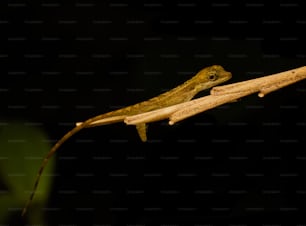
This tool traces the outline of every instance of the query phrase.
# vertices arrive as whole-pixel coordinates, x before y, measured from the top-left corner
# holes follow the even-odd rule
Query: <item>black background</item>
[[[291,1],[283,1],[272,3],[247,1],[242,3],[201,1],[164,2],[160,1],[129,2],[117,1],[12,1],[1,7],[0,24],[1,33],[0,66],[1,81],[0,112],[2,120],[19,119],[39,123],[53,141],[57,140],[78,121],[150,98],[178,85],[204,67],[214,64],[219,64],[233,73],[232,83],[304,66],[306,57],[305,36],[306,21],[303,4]],[[48,207],[55,209],[45,212],[46,221],[51,225],[250,225],[274,225],[289,220],[292,225],[305,224],[306,198],[305,170],[306,82],[302,81],[270,94],[263,98],[252,95],[235,102],[210,110],[171,126],[165,121],[149,124],[148,143],[141,143],[135,129],[122,123],[84,130],[65,143],[57,155],[56,176]],[[75,191],[69,194],[62,191]]]

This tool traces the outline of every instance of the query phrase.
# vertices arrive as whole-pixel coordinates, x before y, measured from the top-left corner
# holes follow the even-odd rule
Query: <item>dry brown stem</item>
[[[289,85],[297,82],[306,78],[306,66],[298,68],[254,79],[244,81],[221,86],[213,87],[209,95],[186,102],[157,110],[131,116],[125,118],[125,123],[129,125],[135,125],[138,123],[148,123],[169,118],[169,124],[172,125],[177,122],[192,116],[226,103],[232,102],[242,97],[258,92],[258,97],[263,97],[267,94]]]

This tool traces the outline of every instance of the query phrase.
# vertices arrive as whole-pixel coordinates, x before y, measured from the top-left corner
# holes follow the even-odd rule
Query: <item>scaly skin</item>
[[[65,141],[84,128],[122,122],[128,116],[134,115],[170,106],[191,100],[195,95],[201,91],[205,90],[229,80],[231,77],[231,73],[224,70],[222,66],[218,65],[214,65],[205,68],[200,71],[193,77],[177,87],[159,95],[148,100],[113,111],[90,118],[83,122],[79,123],[71,130],[64,135],[51,149],[43,161],[37,175],[33,190],[27,203],[22,212],[22,216],[26,213],[27,209],[33,198],[37,189],[41,175],[48,161]],[[136,125],[137,132],[144,143],[147,140],[146,131],[146,124],[142,123]]]

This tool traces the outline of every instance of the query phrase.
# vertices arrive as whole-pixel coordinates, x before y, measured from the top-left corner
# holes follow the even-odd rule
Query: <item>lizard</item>
[[[30,204],[33,199],[39,183],[43,171],[49,160],[63,143],[72,136],[81,130],[85,128],[115,123],[119,122],[123,122],[126,117],[129,116],[154,110],[191,100],[199,92],[210,88],[226,81],[230,79],[232,76],[231,72],[226,71],[221,65],[213,65],[204,68],[201,70],[188,80],[174,88],[148,100],[141,102],[109,112],[92,117],[82,122],[76,123],[76,126],[69,131],[61,138],[56,142],[44,158],[37,174],[33,189],[31,192],[30,197],[22,211],[22,216],[24,216]],[[147,142],[147,133],[146,135],[147,126],[144,122],[136,125],[137,132],[142,142]]]

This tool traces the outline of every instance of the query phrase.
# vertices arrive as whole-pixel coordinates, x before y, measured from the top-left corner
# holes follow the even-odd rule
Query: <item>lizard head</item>
[[[231,72],[226,71],[222,66],[218,65],[214,65],[207,67],[198,72],[194,77],[197,82],[196,89],[198,90],[202,90],[210,88],[226,81],[230,79],[232,76]]]

